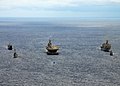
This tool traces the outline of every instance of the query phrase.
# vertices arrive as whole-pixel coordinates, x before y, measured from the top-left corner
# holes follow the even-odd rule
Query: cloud
[[[21,16],[25,16],[30,17],[30,16],[34,17],[39,16],[51,16],[49,17],[58,16],[62,16],[73,17],[71,16],[78,17],[109,17],[119,17],[120,13],[120,0],[86,0],[88,1],[82,0],[0,0],[0,16],[17,16],[17,17]]]
[[[24,7],[28,8],[26,7],[31,8],[39,8],[43,9],[47,8],[62,7],[69,7],[69,6],[73,7],[83,5],[98,5],[113,4],[120,4],[120,0],[86,0],[88,1],[84,0],[0,0],[0,9],[4,9],[2,8],[9,9],[17,8]]]
[[[118,16],[120,13],[120,0],[0,0],[0,16],[83,16],[85,15],[89,17],[90,16],[95,16],[96,14],[97,18],[99,16],[104,16],[112,14],[110,15],[114,16]]]

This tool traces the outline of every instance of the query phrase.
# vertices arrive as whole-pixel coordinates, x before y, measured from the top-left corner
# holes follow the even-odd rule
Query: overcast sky
[[[73,17],[90,18],[94,17],[101,18],[120,18],[120,0],[0,0],[0,17]]]

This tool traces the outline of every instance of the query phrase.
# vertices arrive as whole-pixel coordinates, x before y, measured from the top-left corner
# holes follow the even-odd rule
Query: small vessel
[[[113,53],[111,49],[110,54],[110,56],[113,56]]]
[[[17,58],[18,56],[17,52],[16,54],[16,49],[14,49],[14,51],[13,58]]]
[[[8,44],[8,50],[12,50],[13,48],[11,44]]]
[[[51,41],[50,39],[47,47],[46,46],[47,52],[47,54],[50,55],[58,55],[60,53],[56,52],[59,50],[59,47],[55,45],[52,45]]]
[[[107,52],[109,52],[111,48],[111,44],[108,43],[108,41],[107,39],[105,44],[104,42],[101,47],[101,50]]]

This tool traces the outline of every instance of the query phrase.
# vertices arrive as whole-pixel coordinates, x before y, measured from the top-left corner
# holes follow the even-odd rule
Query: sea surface
[[[3,19],[5,18],[0,18],[0,86],[120,86],[120,21],[92,21],[82,20],[76,19],[78,20],[52,19],[46,19],[42,18],[36,19],[13,18]],[[49,39],[51,39],[53,44],[58,46],[60,47],[59,51],[59,55],[48,55],[46,54],[46,50],[45,48],[47,44]],[[104,40],[109,40],[109,42],[112,46],[111,50],[114,52],[114,56],[110,56],[108,52],[104,52],[100,50],[100,48],[101,44],[106,41]],[[13,58],[13,55],[14,51],[11,51],[7,50],[7,46],[10,42],[16,50],[17,54],[19,55],[18,58]]]

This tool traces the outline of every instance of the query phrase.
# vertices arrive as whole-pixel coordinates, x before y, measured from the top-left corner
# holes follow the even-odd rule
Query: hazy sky
[[[94,17],[101,18],[120,18],[120,0],[0,0],[0,17],[73,17],[90,18]]]

